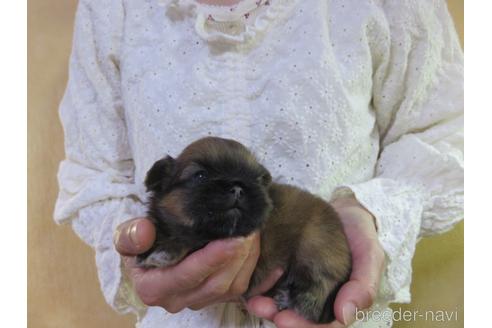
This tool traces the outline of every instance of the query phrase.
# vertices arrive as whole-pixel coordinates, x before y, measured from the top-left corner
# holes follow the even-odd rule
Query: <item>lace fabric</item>
[[[195,0],[175,0],[173,1],[161,0],[161,6],[172,6],[180,10],[191,10],[195,16],[195,31],[205,40],[211,42],[225,42],[234,44],[245,43],[254,40],[257,35],[265,32],[272,23],[279,17],[288,13],[297,0],[284,0],[280,1],[270,0],[242,0],[233,5],[213,5],[201,3]]]

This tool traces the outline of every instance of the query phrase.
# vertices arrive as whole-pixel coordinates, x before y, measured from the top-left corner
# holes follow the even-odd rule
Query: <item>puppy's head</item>
[[[170,223],[190,227],[194,233],[207,239],[216,239],[233,236],[244,236],[259,228],[271,210],[271,201],[268,195],[268,188],[271,182],[270,173],[259,163],[248,149],[236,141],[214,137],[206,137],[191,144],[175,159],[168,156],[156,162],[147,174],[145,183],[147,188],[152,194],[150,205],[150,214],[158,225],[163,219]]]

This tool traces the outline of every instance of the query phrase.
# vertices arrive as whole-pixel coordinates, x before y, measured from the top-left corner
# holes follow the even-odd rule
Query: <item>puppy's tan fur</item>
[[[270,188],[270,194],[274,205],[274,209],[261,231],[261,251],[259,260],[250,285],[250,289],[259,284],[275,267],[281,267],[290,271],[291,278],[277,284],[278,291],[270,295],[276,297],[280,290],[288,290],[283,294],[291,294],[287,291],[294,285],[311,284],[302,293],[303,301],[293,305],[290,297],[280,299],[285,304],[278,304],[280,308],[288,308],[293,307],[300,313],[312,320],[317,322],[322,314],[329,319],[320,321],[329,321],[333,319],[332,306],[334,295],[329,294],[337,291],[341,284],[347,280],[351,270],[351,256],[343,229],[338,217],[330,205],[321,199],[293,186],[273,183]],[[324,310],[326,298],[330,304]],[[295,279],[304,279],[309,280],[302,282]]]
[[[308,319],[317,322],[327,322],[334,319],[333,305],[336,294],[343,283],[348,280],[351,269],[351,255],[341,222],[333,208],[324,200],[294,186],[271,182],[271,176],[248,149],[236,141],[209,136],[192,143],[175,159],[169,156],[155,163],[147,175],[146,184],[148,189],[153,192],[150,204],[149,215],[156,225],[158,234],[155,247],[141,257],[141,265],[160,266],[157,262],[162,258],[166,259],[162,266],[173,263],[211,240],[248,234],[258,228],[261,232],[261,253],[245,297],[249,297],[249,291],[263,281],[272,270],[278,267],[283,268],[285,273],[267,294],[275,299],[279,308],[292,308]],[[216,200],[228,195],[220,189],[230,184],[243,186],[247,200],[239,215],[230,220],[220,212]],[[209,169],[211,176],[210,181],[194,182],[193,176]],[[207,193],[196,188],[209,188]],[[225,204],[229,198],[223,198]]]

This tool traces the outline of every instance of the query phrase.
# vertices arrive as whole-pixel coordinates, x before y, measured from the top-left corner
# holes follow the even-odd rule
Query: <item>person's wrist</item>
[[[337,213],[341,214],[344,212],[362,211],[365,214],[361,216],[371,220],[372,220],[375,228],[377,231],[376,217],[375,219],[374,215],[359,202],[354,195],[344,195],[346,196],[339,197],[331,201],[330,203],[333,207]]]
[[[359,207],[363,208],[362,206],[355,197],[356,196],[351,195],[347,195],[345,196],[339,197],[335,199],[330,202],[332,206],[336,209],[338,208],[353,207]]]

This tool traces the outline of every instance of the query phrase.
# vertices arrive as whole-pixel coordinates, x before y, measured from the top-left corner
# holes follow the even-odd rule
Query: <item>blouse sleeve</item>
[[[71,223],[74,231],[82,240],[95,249],[96,261],[101,288],[108,303],[117,310],[124,312],[141,310],[141,305],[133,295],[128,285],[122,277],[120,266],[120,257],[113,247],[112,238],[115,228],[122,222],[131,218],[144,215],[145,209],[133,179],[134,166],[129,145],[119,84],[118,56],[122,34],[123,10],[121,2],[109,0],[88,1],[82,0],[79,4],[76,16],[73,45],[69,70],[69,81],[59,111],[64,130],[66,158],[60,164],[58,173],[59,193],[55,208],[54,216],[56,223]]]
[[[380,297],[389,302],[410,302],[411,262],[417,240],[422,236],[445,232],[463,217],[463,55],[453,24],[444,1],[386,1],[381,8],[379,22],[367,28],[373,35],[373,103],[380,140],[380,152],[373,179],[364,182],[342,186],[335,191],[334,197],[351,192],[375,217],[380,242],[386,253],[387,261]]]

